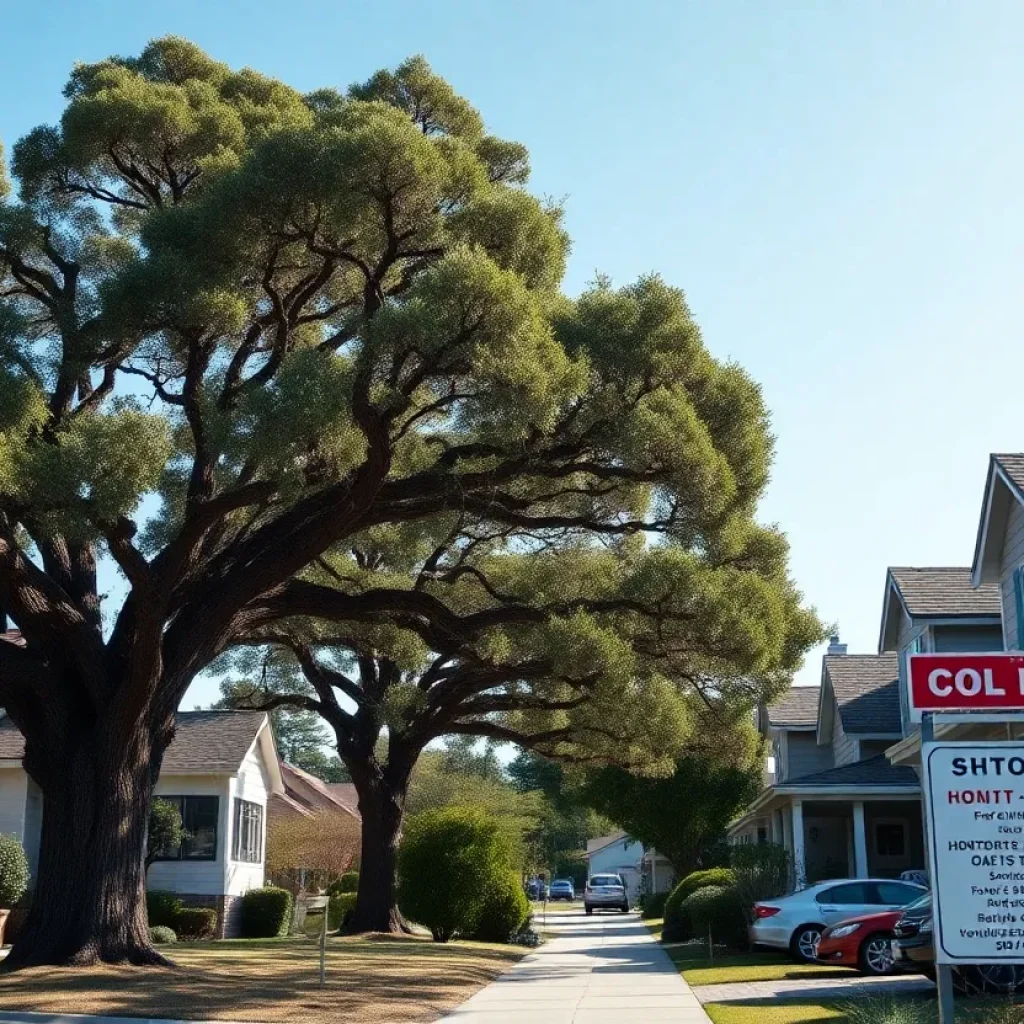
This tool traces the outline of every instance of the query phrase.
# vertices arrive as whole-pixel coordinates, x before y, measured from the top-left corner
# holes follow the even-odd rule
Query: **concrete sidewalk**
[[[611,1024],[615,1022],[676,1022],[680,1024],[710,1024],[709,1018],[675,967],[637,915],[562,913],[547,916],[547,942],[442,1020],[440,1024],[515,1024],[530,1021],[540,1024]]]

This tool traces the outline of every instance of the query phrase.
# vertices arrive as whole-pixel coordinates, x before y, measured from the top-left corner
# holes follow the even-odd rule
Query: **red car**
[[[817,949],[817,959],[820,963],[854,968],[866,975],[885,975],[893,972],[893,959],[891,947],[893,928],[903,912],[898,910],[854,917],[843,920],[828,928],[822,933]]]

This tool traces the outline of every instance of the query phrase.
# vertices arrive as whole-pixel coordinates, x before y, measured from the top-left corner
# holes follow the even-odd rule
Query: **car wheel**
[[[589,906],[585,906],[585,912],[587,916],[591,916],[593,912],[593,908]]]
[[[622,913],[627,913],[629,912],[629,908],[628,904],[623,904],[621,908],[620,908]]]
[[[790,951],[796,961],[802,963],[816,963],[817,949],[823,930],[820,925],[806,924],[799,927],[793,934],[790,944]]]
[[[891,937],[885,933],[877,933],[867,937],[861,944],[858,954],[858,965],[862,974],[872,976],[887,975],[893,972],[894,965],[891,946]]]

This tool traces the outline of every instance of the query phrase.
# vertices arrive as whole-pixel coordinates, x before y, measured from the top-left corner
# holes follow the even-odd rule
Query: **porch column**
[[[855,860],[855,877],[864,878],[869,877],[868,858],[866,836],[865,814],[863,801],[855,801],[852,806],[853,810],[853,833]]]
[[[657,878],[657,856],[656,852],[652,852],[650,856],[651,874],[651,893],[654,894],[658,893]]]
[[[802,800],[794,798],[792,805],[793,870],[796,887],[800,887],[806,883],[805,842]]]

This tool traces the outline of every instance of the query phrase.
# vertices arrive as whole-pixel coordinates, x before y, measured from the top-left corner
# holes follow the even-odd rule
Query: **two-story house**
[[[897,658],[894,654],[850,655],[835,637],[823,661],[820,687],[795,687],[759,717],[759,727],[771,742],[775,763],[775,780],[730,828],[733,841],[769,841],[782,844],[790,852],[796,884],[829,878],[865,876],[898,877],[903,871],[923,868],[924,855],[918,778],[911,769],[890,764],[884,751],[901,737]]]

